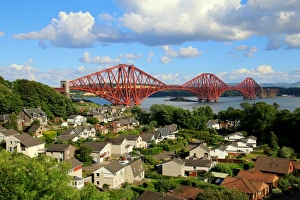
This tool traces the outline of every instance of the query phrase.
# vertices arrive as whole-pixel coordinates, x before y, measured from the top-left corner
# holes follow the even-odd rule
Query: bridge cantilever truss
[[[251,99],[255,99],[258,93],[262,88],[251,78],[247,78],[236,86],[229,86],[216,76],[214,74],[204,73],[181,85],[168,85],[132,65],[119,64],[119,65],[110,68],[69,81],[67,87],[63,84],[62,88],[56,88],[57,91],[62,92],[73,90],[77,90],[89,92],[95,94],[104,98],[113,104],[131,105],[135,104],[138,105],[146,98],[152,94],[164,90],[184,90],[189,91],[197,97],[199,101],[217,101],[222,93],[228,90],[239,90],[243,94],[244,98]]]

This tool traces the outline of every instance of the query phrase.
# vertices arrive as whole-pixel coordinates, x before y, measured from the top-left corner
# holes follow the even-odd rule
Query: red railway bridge
[[[157,92],[165,90],[182,90],[189,91],[197,97],[199,102],[206,101],[204,102],[217,101],[222,93],[228,90],[236,90],[240,91],[245,99],[255,99],[259,91],[263,88],[251,78],[247,78],[237,85],[235,86],[229,86],[216,76],[214,74],[204,73],[181,85],[168,85],[132,65],[120,64],[119,65],[91,74],[69,81],[61,81],[61,88],[54,88],[59,92],[63,93],[68,96],[70,94],[70,90],[76,90],[90,92],[107,100],[113,104],[124,105],[139,105],[144,99]]]

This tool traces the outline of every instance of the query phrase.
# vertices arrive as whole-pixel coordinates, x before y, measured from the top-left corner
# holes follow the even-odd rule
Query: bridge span
[[[235,86],[229,86],[216,76],[214,74],[204,73],[181,85],[168,85],[143,71],[137,68],[133,65],[120,64],[113,67],[91,74],[69,81],[61,81],[61,87],[55,90],[66,95],[70,95],[70,90],[76,90],[90,92],[107,100],[113,104],[126,105],[139,105],[146,98],[159,91],[168,90],[185,90],[190,92],[196,96],[199,102],[206,101],[206,102],[217,101],[222,93],[228,90],[236,90],[240,91],[245,99],[255,99],[259,91],[263,91],[261,86],[255,82],[255,80],[251,78],[247,78],[237,85]]]

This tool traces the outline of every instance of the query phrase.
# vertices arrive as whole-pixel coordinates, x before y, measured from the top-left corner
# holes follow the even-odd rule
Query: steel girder
[[[247,78],[244,80],[234,88],[236,88],[236,90],[238,90],[243,94],[244,98],[249,99],[255,99],[257,95],[257,94],[262,88],[254,79],[250,78]]]
[[[220,95],[227,90],[239,90],[244,96],[244,98],[254,99],[259,91],[262,89],[252,78],[247,78],[242,82],[236,86],[229,86],[216,76],[214,74],[204,73],[198,76],[182,85],[168,85],[155,78],[132,65],[119,64],[119,65],[70,81],[69,82],[70,90],[78,90],[90,92],[104,98],[113,104],[134,105],[132,104],[138,105],[146,98],[152,94],[164,90],[184,90],[192,92],[197,97],[199,101],[217,101]],[[56,88],[56,90],[61,92],[62,88]]]
[[[225,91],[229,89],[229,86],[223,82],[223,81],[213,74],[205,73],[204,73],[182,85],[185,88],[189,88],[195,95],[198,99],[198,101],[202,101],[203,100],[208,102],[211,101],[216,101],[218,100],[220,95]]]
[[[150,95],[158,91],[163,90],[168,86],[162,82],[148,74],[136,68],[134,65],[130,65],[121,64],[77,79],[76,79],[69,82],[70,90],[76,90],[87,91],[102,97],[114,104],[132,105],[134,104],[139,105],[141,102],[143,100]]]

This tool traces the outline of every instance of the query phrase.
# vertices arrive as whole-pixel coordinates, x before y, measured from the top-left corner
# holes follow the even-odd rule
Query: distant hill
[[[273,87],[288,88],[296,88],[294,87],[300,88],[300,81],[297,82],[293,83],[290,83],[279,82],[275,83],[258,83],[260,86],[265,87]],[[230,86],[235,86],[239,84],[240,83],[225,83]]]

